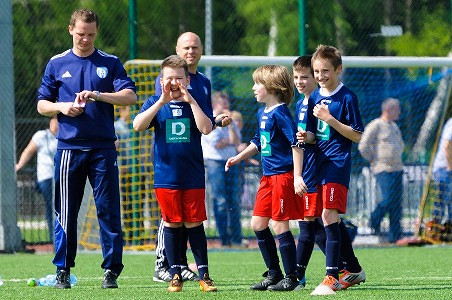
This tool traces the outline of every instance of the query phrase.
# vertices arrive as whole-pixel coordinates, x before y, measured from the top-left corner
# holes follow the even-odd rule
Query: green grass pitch
[[[307,285],[304,290],[296,292],[256,292],[249,289],[250,285],[260,280],[265,267],[258,250],[247,250],[243,251],[209,251],[210,273],[219,289],[218,293],[204,293],[199,291],[197,282],[186,282],[181,293],[166,293],[167,284],[153,282],[152,278],[155,255],[151,253],[124,253],[124,270],[118,280],[119,289],[105,290],[101,289],[102,273],[100,266],[103,257],[98,253],[78,253],[76,267],[71,270],[78,278],[77,285],[69,290],[57,290],[52,287],[29,287],[26,283],[27,279],[33,277],[38,278],[54,272],[54,268],[51,262],[53,254],[0,254],[0,275],[4,283],[0,288],[0,299],[7,299],[171,299],[310,299],[316,297],[308,295],[321,282],[324,272],[324,256],[320,251],[315,250],[307,271]],[[372,248],[357,248],[356,253],[367,274],[367,282],[340,292],[328,298],[346,299],[452,299],[452,246],[439,246],[438,247]],[[189,256],[192,262],[191,252]]]

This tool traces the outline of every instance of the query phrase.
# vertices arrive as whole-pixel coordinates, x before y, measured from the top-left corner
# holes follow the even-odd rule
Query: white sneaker
[[[360,272],[356,273],[352,273],[345,270],[343,274],[340,276],[339,281],[342,286],[343,289],[347,289],[349,287],[357,284],[364,283],[366,279],[366,275],[363,269]]]

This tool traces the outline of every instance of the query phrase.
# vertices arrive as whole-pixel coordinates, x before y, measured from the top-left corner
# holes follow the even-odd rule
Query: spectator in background
[[[37,152],[37,164],[36,168],[37,180],[37,186],[44,199],[46,217],[49,233],[49,239],[52,244],[54,242],[53,207],[53,192],[54,162],[54,158],[57,147],[57,142],[56,135],[58,131],[58,122],[56,116],[53,116],[50,120],[48,129],[37,131],[32,137],[29,143],[23,151],[18,162],[15,166],[15,171],[17,172],[23,168]]]
[[[240,202],[240,194],[241,190],[239,172],[239,168],[236,166],[232,167],[229,172],[225,172],[224,167],[228,158],[237,154],[237,147],[239,146],[241,139],[240,131],[235,122],[231,126],[225,127],[217,127],[208,135],[203,135],[201,139],[203,154],[207,175],[207,183],[210,188],[214,211],[216,226],[223,246],[242,246]],[[220,92],[214,92],[212,95],[212,105],[214,117],[221,114],[231,115],[229,108],[229,97],[226,93]]]
[[[444,127],[442,132],[438,148],[433,165],[433,178],[438,185],[438,201],[435,200],[432,215],[432,221],[438,224],[442,224],[443,217],[446,224],[451,222],[452,209],[451,200],[452,184],[451,186],[452,178],[452,117],[449,118]],[[445,212],[447,206],[447,216]]]
[[[388,98],[383,101],[382,106],[382,113],[380,117],[372,121],[366,126],[360,142],[358,148],[362,156],[370,162],[371,170],[376,177],[377,183],[380,188],[382,198],[371,214],[370,221],[370,226],[374,234],[380,234],[380,224],[386,213],[389,213],[390,225],[388,238],[388,242],[394,243],[400,238],[402,233],[401,226],[402,209],[403,177],[403,169],[402,156],[404,144],[400,130],[395,121],[399,119],[400,111],[399,100],[392,98]]]

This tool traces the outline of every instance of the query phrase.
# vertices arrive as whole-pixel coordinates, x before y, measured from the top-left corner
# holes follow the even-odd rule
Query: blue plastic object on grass
[[[50,274],[45,277],[40,278],[37,283],[38,286],[54,286],[54,285],[56,281],[56,274]],[[70,274],[70,282],[71,286],[74,286],[77,282],[77,278],[74,274]]]

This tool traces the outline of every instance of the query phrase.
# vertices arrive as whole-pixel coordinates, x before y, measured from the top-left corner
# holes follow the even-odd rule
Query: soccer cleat
[[[181,269],[181,274],[183,282],[184,281],[199,281],[199,279],[198,275],[189,268],[185,266]]]
[[[170,280],[168,288],[168,292],[180,292],[182,291],[183,283],[182,279],[181,279],[179,274],[175,274],[173,278]]]
[[[267,290],[267,288],[271,285],[275,285],[284,278],[282,274],[276,275],[270,275],[267,270],[262,276],[266,278],[262,281],[258,283],[254,284],[250,287],[253,290],[257,290],[262,291]]]
[[[364,283],[366,279],[366,275],[363,269],[360,272],[356,273],[352,273],[346,270],[344,270],[343,274],[340,276],[339,281],[342,286],[342,289],[346,289],[351,286],[362,283]]]
[[[56,276],[54,287],[58,289],[69,289],[71,288],[70,279],[70,272],[65,270],[58,270]]]
[[[313,295],[324,295],[335,294],[335,292],[340,290],[342,289],[342,285],[340,283],[337,279],[330,275],[325,275],[324,279],[320,285],[316,287],[316,289],[310,294]]]
[[[304,275],[303,278],[298,281],[298,283],[297,288],[296,286],[294,290],[296,291],[303,290],[301,289],[305,288],[306,282],[306,278]]]
[[[298,282],[295,276],[286,276],[276,284],[268,286],[267,290],[272,291],[291,291],[295,289],[298,285]]]
[[[202,279],[199,280],[200,288],[201,291],[208,292],[215,292],[217,291],[217,287],[215,287],[213,280],[209,277],[208,273],[205,273]]]
[[[162,268],[155,270],[153,277],[153,281],[158,282],[170,282],[172,278],[168,268]]]
[[[119,276],[110,270],[108,268],[104,273],[104,279],[102,283],[101,287],[105,289],[108,288],[118,288],[117,279],[118,277]]]

